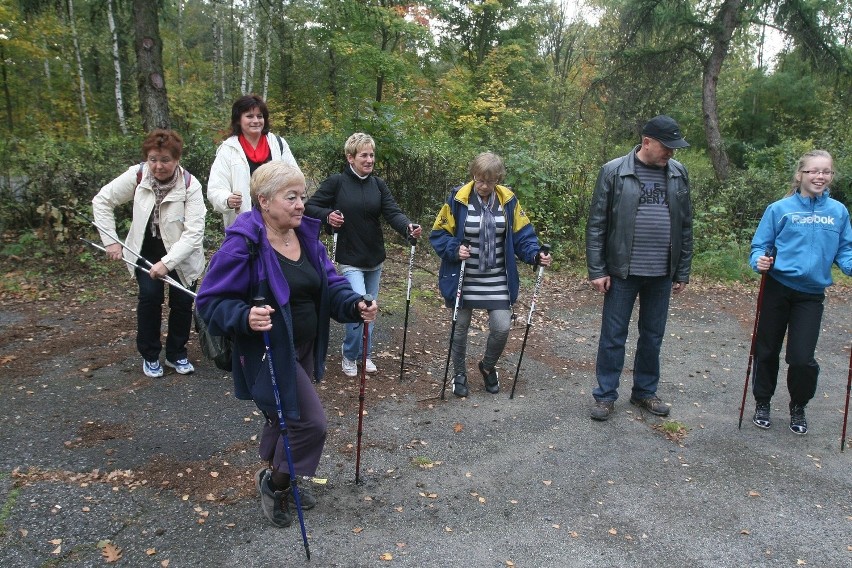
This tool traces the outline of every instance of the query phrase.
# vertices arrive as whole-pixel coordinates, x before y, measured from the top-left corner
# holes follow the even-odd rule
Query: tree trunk
[[[112,47],[113,61],[115,73],[115,82],[114,86],[117,117],[122,134],[127,134],[127,126],[123,106],[123,99],[121,87],[122,78],[120,62],[120,52],[114,16],[113,0],[108,0],[107,4],[108,12],[108,21],[113,43]]]
[[[156,128],[170,128],[169,111],[162,60],[162,42],[159,31],[158,18],[158,3],[147,0],[133,0],[133,15],[135,35],[135,50],[137,58],[137,79],[143,127],[146,132]]]
[[[271,45],[272,37],[271,26],[264,18],[264,26],[265,42],[263,58],[264,65],[264,69],[262,85],[262,96],[263,100],[266,100],[268,96],[268,91],[270,68],[271,61],[270,60]]]
[[[4,47],[3,43],[0,43],[0,77],[2,75],[4,99],[6,110],[6,120],[9,134],[11,134],[14,129],[12,101],[8,81],[6,60]]]
[[[67,4],[69,20],[79,79],[80,99],[80,108],[86,131],[87,138],[91,139],[92,135],[90,118],[89,116],[86,98],[86,88],[79,42],[75,21],[73,7],[73,0],[67,0]]]
[[[178,12],[177,23],[178,47],[176,55],[178,82],[179,86],[183,86],[184,82],[181,59],[184,50],[183,35],[183,0],[177,0],[177,8]]]
[[[248,82],[248,66],[247,61],[250,49],[250,40],[251,28],[249,15],[246,14],[243,24],[243,33],[241,67],[241,72],[240,93],[243,95],[247,94]]]
[[[713,33],[710,38],[712,47],[711,53],[704,65],[702,81],[702,100],[703,116],[708,149],[716,178],[721,181],[726,180],[729,176],[730,163],[724,145],[719,124],[717,93],[719,73],[729,50],[731,38],[741,21],[742,0],[725,0],[721,6],[714,20]]]

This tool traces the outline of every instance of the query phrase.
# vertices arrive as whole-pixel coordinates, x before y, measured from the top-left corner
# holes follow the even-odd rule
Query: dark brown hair
[[[167,151],[175,160],[179,160],[182,154],[183,140],[181,136],[172,130],[160,129],[155,129],[147,135],[142,144],[142,151],[143,159],[147,160],[149,154],[152,150]]]
[[[242,115],[256,107],[261,113],[264,119],[264,126],[261,134],[265,135],[270,132],[270,123],[268,107],[261,97],[252,94],[242,96],[235,101],[232,106],[231,125],[231,133],[234,137],[242,134],[240,125]]]

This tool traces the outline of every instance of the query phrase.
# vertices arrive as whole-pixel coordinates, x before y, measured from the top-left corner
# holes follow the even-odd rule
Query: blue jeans
[[[382,269],[382,265],[370,269],[366,269],[340,264],[337,271],[346,278],[353,290],[361,295],[370,294],[377,302]],[[345,335],[343,345],[343,353],[346,358],[355,361],[362,359],[363,335],[363,323],[346,323],[345,328]],[[367,355],[369,359],[372,352],[372,336],[375,322],[369,326]]]
[[[629,276],[625,279],[612,277],[610,287],[604,299],[600,338],[596,363],[596,374],[599,386],[592,391],[595,400],[612,401],[617,400],[620,377],[624,365],[625,347],[631,315],[637,296],[640,300],[638,325],[639,335],[634,362],[632,398],[645,399],[655,396],[660,376],[659,356],[665,329],[673,281],[668,276],[656,277]]]
[[[161,338],[162,308],[165,297],[165,284],[163,280],[154,280],[149,275],[147,269],[136,268],[135,272],[139,289],[137,309],[137,349],[146,361],[159,361],[162,346]],[[191,328],[193,297],[169,285],[169,307],[168,328],[165,348],[167,360],[173,362],[187,357],[187,345]],[[180,281],[177,272],[173,270],[168,274],[174,279]],[[196,282],[189,288],[194,291]]]

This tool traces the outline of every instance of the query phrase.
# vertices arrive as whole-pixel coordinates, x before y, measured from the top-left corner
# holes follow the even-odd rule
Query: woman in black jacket
[[[396,203],[385,182],[373,174],[375,159],[375,143],[372,137],[363,133],[355,133],[348,138],[343,149],[348,163],[341,173],[335,174],[323,181],[316,193],[308,200],[305,210],[307,215],[321,220],[337,232],[338,244],[335,257],[339,273],[348,280],[353,290],[361,294],[370,294],[377,300],[383,262],[386,257],[381,222],[382,217],[398,232],[405,237],[420,238],[421,226],[412,223]],[[352,377],[357,376],[357,362],[363,358],[361,324],[347,324],[342,349],[342,368],[345,375]],[[371,339],[374,326],[370,325],[365,370],[373,374],[377,369],[370,356],[372,345]]]

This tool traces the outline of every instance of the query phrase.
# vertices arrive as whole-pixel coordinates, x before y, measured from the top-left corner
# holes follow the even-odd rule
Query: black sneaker
[[[790,422],[790,428],[793,433],[803,435],[807,433],[808,428],[805,413],[805,405],[792,405],[791,403],[790,410],[791,419]]]
[[[606,421],[614,411],[614,401],[610,400],[596,400],[596,401],[591,410],[590,415],[591,419],[599,421]]]
[[[663,417],[668,416],[671,409],[656,396],[653,396],[648,398],[639,399],[631,397],[630,402],[632,404],[646,410],[652,414]]]
[[[288,527],[292,524],[293,516],[289,508],[288,490],[283,490],[275,491],[270,487],[271,477],[271,472],[267,470],[264,473],[260,481],[261,504],[263,512],[269,521],[276,526],[281,527]]]
[[[487,372],[484,369],[483,362],[479,361],[478,367],[483,377],[486,391],[492,394],[497,394],[499,391],[499,379],[496,367]]]
[[[753,424],[758,427],[764,429],[769,429],[771,425],[770,412],[770,402],[762,403],[756,403],[753,419]]]
[[[452,391],[455,396],[460,397],[464,397],[468,396],[468,390],[466,373],[462,372],[459,372],[454,375],[452,385]]]

